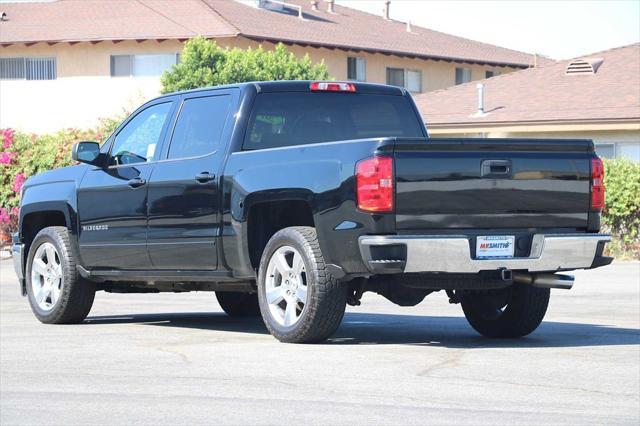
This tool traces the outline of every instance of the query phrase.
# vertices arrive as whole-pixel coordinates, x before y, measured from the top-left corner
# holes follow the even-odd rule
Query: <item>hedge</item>
[[[67,129],[54,134],[38,136],[6,129],[0,130],[1,147],[0,154],[0,167],[2,171],[2,179],[0,183],[0,230],[6,235],[16,229],[20,190],[27,177],[52,168],[66,166],[72,164],[70,151],[73,143],[82,140],[91,140],[104,141],[116,127],[120,119],[103,120],[97,128],[88,130]],[[621,159],[604,160],[605,172],[606,202],[603,212],[603,231],[613,234],[614,242],[608,245],[610,253],[617,257],[628,257],[640,259],[640,164]]]

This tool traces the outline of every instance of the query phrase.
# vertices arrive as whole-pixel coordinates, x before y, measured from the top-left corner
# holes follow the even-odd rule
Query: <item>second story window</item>
[[[500,74],[499,71],[491,70],[487,70],[485,73],[485,78],[490,78],[496,76]]]
[[[177,64],[179,60],[179,54],[151,54],[147,55],[112,55],[110,61],[110,73],[112,77],[126,77],[149,76],[160,76],[164,71],[169,69],[173,65]]]
[[[361,57],[347,57],[348,64],[347,77],[349,80],[362,81],[366,81],[366,63],[365,58]]]
[[[387,68],[386,79],[387,84],[405,88],[412,93],[418,93],[422,92],[421,82],[422,84],[422,73],[418,70],[410,70],[399,68]]]
[[[455,70],[455,84],[457,85],[467,83],[471,81],[471,76],[472,76],[470,68],[465,68],[457,67]]]
[[[57,78],[56,61],[56,57],[14,57],[10,58],[0,58],[0,79],[7,80],[53,80]]]

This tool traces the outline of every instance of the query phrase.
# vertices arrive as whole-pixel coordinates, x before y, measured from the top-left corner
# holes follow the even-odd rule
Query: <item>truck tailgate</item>
[[[487,229],[508,228],[583,228],[587,226],[590,197],[590,160],[593,155],[593,142],[585,140],[448,139],[405,140],[397,139],[394,150],[396,182],[396,229],[401,230],[417,230],[457,228]]]

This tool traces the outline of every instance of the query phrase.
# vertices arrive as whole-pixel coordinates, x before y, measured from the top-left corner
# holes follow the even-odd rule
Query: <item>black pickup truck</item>
[[[81,323],[90,311],[96,290],[127,293],[148,292],[214,291],[221,306],[231,316],[260,315],[275,338],[287,342],[317,342],[326,339],[339,327],[347,304],[359,305],[364,291],[377,292],[396,304],[413,307],[432,292],[446,291],[452,303],[460,303],[472,328],[489,337],[518,337],[533,332],[545,316],[551,288],[571,288],[574,278],[557,272],[598,267],[612,262],[602,253],[609,236],[600,234],[600,211],[604,203],[603,168],[590,140],[430,139],[410,95],[402,88],[362,83],[297,81],[249,83],[169,94],[146,103],[125,120],[102,146],[92,141],[75,144],[72,156],[81,164],[36,175],[24,184],[18,234],[14,235],[14,263],[21,287],[38,319],[45,323]]]

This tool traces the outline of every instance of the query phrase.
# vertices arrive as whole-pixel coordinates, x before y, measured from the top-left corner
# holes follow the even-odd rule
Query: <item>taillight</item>
[[[310,91],[318,91],[341,92],[356,92],[356,88],[353,83],[337,82],[312,82],[310,85]]]
[[[594,210],[600,210],[604,207],[605,201],[604,173],[603,161],[599,158],[593,158],[591,161],[591,208]]]
[[[356,165],[356,176],[357,204],[359,209],[368,212],[392,212],[394,207],[394,193],[393,160],[391,157],[377,156],[359,161]]]

